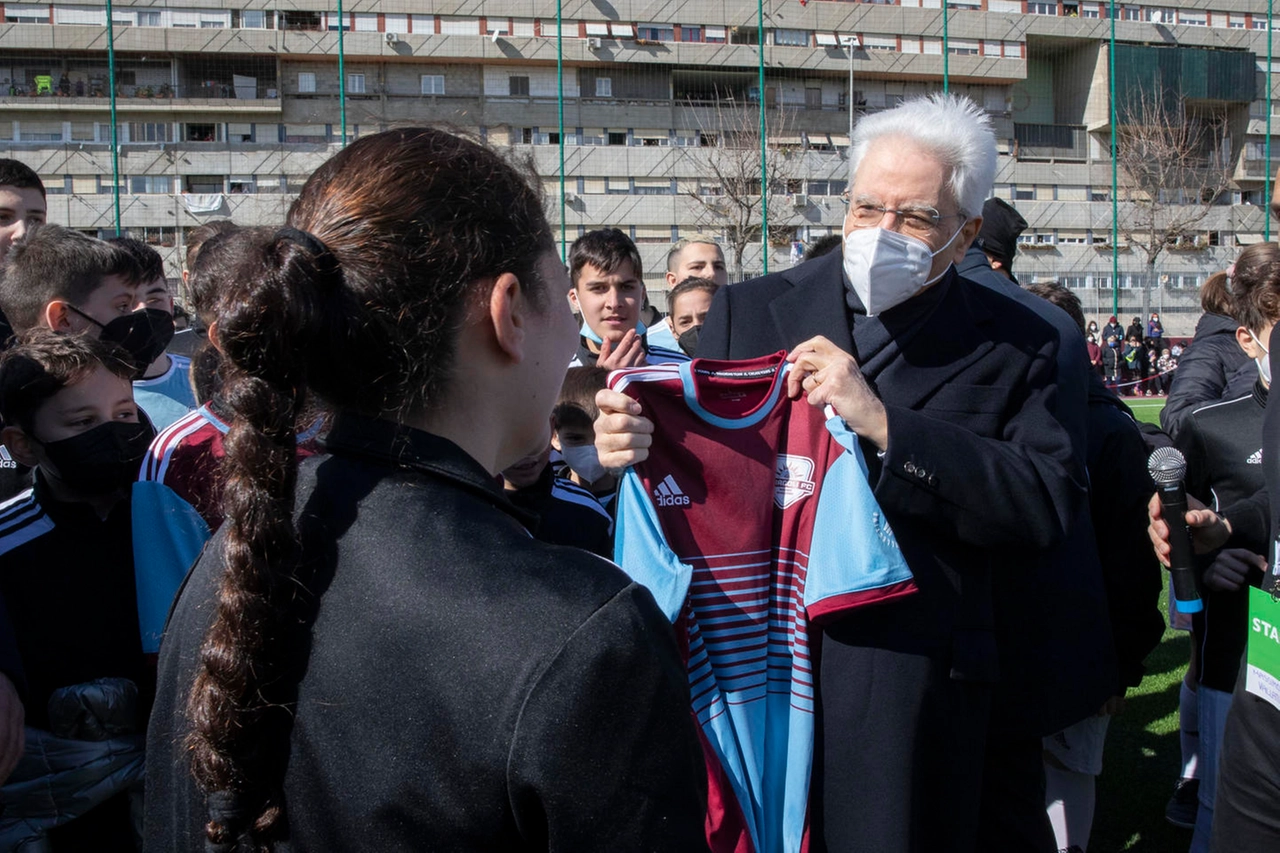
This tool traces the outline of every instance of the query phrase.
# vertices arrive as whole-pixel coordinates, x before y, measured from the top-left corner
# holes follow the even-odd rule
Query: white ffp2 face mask
[[[843,267],[850,286],[857,295],[869,317],[876,315],[905,301],[940,279],[947,270],[932,279],[927,278],[934,257],[949,248],[963,228],[963,224],[938,251],[931,251],[929,246],[919,239],[879,227],[854,229],[845,237],[843,249]]]
[[[568,465],[586,484],[594,483],[602,479],[608,473],[599,461],[597,448],[593,445],[588,444],[577,446],[562,446],[561,454]]]

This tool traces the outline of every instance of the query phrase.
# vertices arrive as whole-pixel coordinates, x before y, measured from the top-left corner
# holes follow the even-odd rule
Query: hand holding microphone
[[[1177,449],[1166,447],[1155,450],[1149,458],[1148,470],[1158,490],[1149,506],[1149,533],[1160,561],[1169,568],[1175,604],[1179,612],[1194,613],[1202,609],[1193,554],[1210,550],[1223,544],[1231,532],[1227,522],[1194,499],[1186,496],[1183,484],[1186,468],[1185,459]]]

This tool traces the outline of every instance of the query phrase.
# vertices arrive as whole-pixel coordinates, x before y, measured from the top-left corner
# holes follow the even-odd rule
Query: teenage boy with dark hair
[[[45,223],[47,214],[46,192],[42,182],[36,173],[20,161],[0,158],[0,263],[4,260],[11,244],[21,239],[32,225]],[[0,311],[0,349],[5,348],[15,332],[4,314]]]
[[[683,353],[692,358],[696,350],[699,335],[714,296],[720,285],[708,278],[690,277],[677,284],[667,295],[668,313],[665,321]]]
[[[643,270],[640,255],[633,242],[617,228],[609,228],[589,232],[574,242],[569,255],[571,286],[569,300],[574,310],[582,316],[579,351],[569,366],[596,366],[611,369],[687,361],[688,357],[679,352],[649,345],[640,316],[644,300]]]
[[[601,466],[595,444],[594,422],[599,413],[594,396],[606,386],[609,371],[598,367],[573,367],[568,370],[552,415],[552,448],[562,456],[566,467],[560,475],[591,494],[612,514],[617,488],[617,479]]]
[[[106,241],[128,252],[138,266],[134,311],[147,311],[151,326],[160,332],[151,344],[159,353],[144,369],[141,377],[134,381],[135,400],[146,413],[157,430],[163,429],[197,407],[190,376],[190,358],[168,353],[163,349],[173,338],[174,301],[165,278],[163,260],[156,250],[134,238],[118,237]]]
[[[4,419],[3,440],[15,457],[36,470],[33,488],[0,506],[0,593],[15,632],[27,682],[28,750],[9,783],[37,783],[54,801],[54,810],[24,813],[31,799],[7,799],[0,845],[9,850],[46,833],[53,850],[130,849],[133,835],[127,790],[141,782],[143,734],[154,691],[155,672],[142,653],[135,588],[129,487],[154,432],[133,403],[128,355],[92,337],[33,330],[0,358],[0,417]]]

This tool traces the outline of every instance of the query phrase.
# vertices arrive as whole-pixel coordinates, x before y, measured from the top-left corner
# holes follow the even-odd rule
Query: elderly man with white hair
[[[994,686],[1001,676],[993,588],[1030,555],[1059,547],[1085,498],[1084,478],[1067,432],[1055,417],[1059,334],[1031,309],[960,277],[954,269],[981,228],[982,202],[991,190],[996,163],[994,136],[987,115],[965,98],[936,94],[860,120],[852,141],[850,201],[842,252],[718,291],[699,340],[698,357],[743,359],[787,349],[794,364],[790,389],[815,406],[831,406],[861,440],[873,492],[915,577],[920,592],[825,624],[818,639],[817,724],[809,813],[811,849],[835,851],[1054,850],[1047,823],[1015,841],[999,825],[998,793],[983,792],[988,734],[1002,735],[993,723]],[[597,445],[604,465],[621,467],[646,458],[654,427],[635,402],[606,390],[598,399]],[[1038,738],[1029,762],[1039,761]]]

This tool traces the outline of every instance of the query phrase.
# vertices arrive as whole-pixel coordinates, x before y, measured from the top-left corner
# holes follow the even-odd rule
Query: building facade
[[[1170,331],[1187,334],[1199,312],[1197,287],[1245,246],[1269,234],[1263,195],[1274,165],[1265,159],[1274,76],[1268,72],[1267,5],[1259,0],[1193,0],[1179,7],[1116,4],[1116,100],[1130,98],[1155,78],[1181,93],[1178,108],[1221,131],[1205,156],[1226,171],[1223,187],[1176,238],[1164,236],[1153,264],[1140,237],[1112,240],[1111,80],[1108,3],[964,0],[940,9],[940,0],[767,2],[761,29],[754,1],[564,3],[537,0],[350,0],[339,15],[335,0],[173,0],[114,3],[110,33],[104,4],[0,3],[0,155],[29,163],[46,181],[51,220],[103,236],[122,230],[160,247],[176,280],[187,230],[209,219],[229,217],[244,224],[280,224],[301,183],[346,140],[404,123],[446,123],[530,158],[546,186],[549,214],[566,243],[593,227],[621,226],[640,246],[651,291],[658,292],[667,248],[674,239],[700,233],[722,240],[731,264],[748,276],[762,271],[760,186],[769,185],[769,270],[786,268],[803,245],[840,229],[845,210],[850,120],[944,86],[969,96],[992,115],[1001,149],[995,194],[1013,203],[1030,223],[1016,267],[1023,280],[1054,277],[1077,289],[1090,315],[1111,314],[1114,255],[1121,316],[1160,310]],[[1158,203],[1191,211],[1201,203],[1173,187]],[[766,165],[760,166],[761,67]]]

